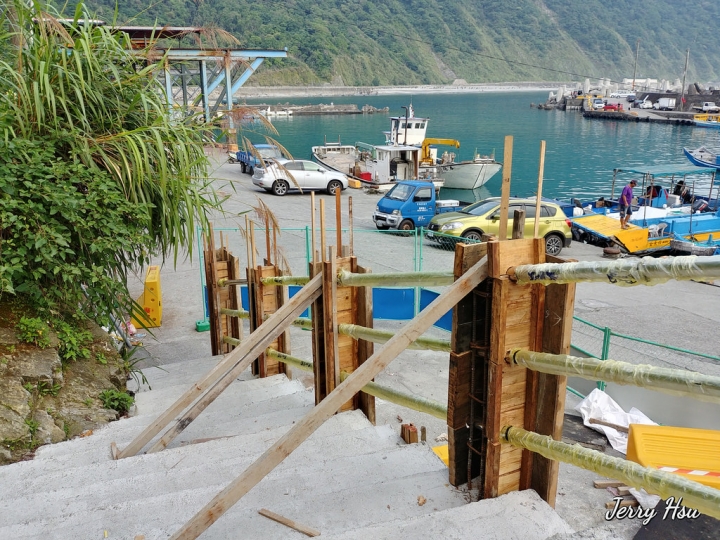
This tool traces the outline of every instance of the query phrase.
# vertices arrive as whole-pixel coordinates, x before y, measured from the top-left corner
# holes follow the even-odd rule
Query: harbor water
[[[464,159],[472,159],[475,152],[485,155],[494,152],[497,160],[503,162],[505,135],[513,135],[512,183],[511,194],[519,196],[533,196],[536,191],[539,166],[540,140],[546,140],[543,196],[565,198],[591,198],[609,195],[614,169],[654,165],[689,164],[682,151],[683,147],[720,147],[720,132],[686,125],[587,119],[578,111],[540,110],[529,105],[546,101],[548,91],[532,92],[358,96],[323,98],[295,98],[247,100],[248,106],[258,103],[299,105],[324,103],[370,105],[378,108],[389,107],[389,114],[306,116],[272,118],[279,135],[270,134],[258,123],[242,124],[242,135],[256,143],[264,141],[265,134],[275,138],[297,159],[311,159],[311,146],[339,140],[345,145],[360,142],[379,144],[384,142],[383,131],[390,129],[388,116],[404,116],[404,107],[412,103],[416,116],[429,118],[428,137],[451,138],[461,141],[460,149],[446,148]],[[474,194],[441,193],[443,197],[467,200],[500,194],[502,171]],[[688,183],[696,182],[698,194],[706,194],[710,181],[710,174],[688,179]],[[626,175],[620,182],[630,181]]]

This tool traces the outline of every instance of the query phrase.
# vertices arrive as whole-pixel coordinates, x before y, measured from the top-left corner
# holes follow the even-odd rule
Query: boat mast
[[[635,62],[633,78],[632,89],[633,93],[635,90],[636,74],[637,70],[637,66],[639,51],[639,47],[640,39],[638,39],[636,43],[636,51]]]

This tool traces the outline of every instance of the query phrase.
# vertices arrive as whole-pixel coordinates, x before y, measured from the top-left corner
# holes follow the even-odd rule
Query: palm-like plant
[[[196,227],[206,225],[208,212],[220,205],[208,178],[209,165],[203,147],[209,140],[209,131],[189,117],[172,115],[155,74],[160,64],[151,60],[152,50],[132,51],[128,36],[87,22],[91,19],[79,2],[72,20],[64,20],[40,1],[0,0],[0,17],[3,21],[0,52],[0,166],[7,165],[0,195],[1,224],[0,282],[5,290],[29,290],[39,275],[58,280],[57,274],[32,270],[33,261],[27,260],[27,244],[16,237],[23,230],[18,215],[28,209],[18,208],[15,187],[45,192],[46,186],[33,183],[47,171],[32,175],[54,163],[54,178],[46,178],[64,192],[73,185],[73,208],[91,205],[79,214],[70,212],[60,228],[76,230],[67,233],[65,256],[77,265],[93,266],[96,277],[86,284],[91,290],[95,281],[124,280],[132,267],[146,263],[150,255],[175,256],[192,249]],[[91,211],[102,212],[103,202],[113,200],[113,208],[105,208],[109,213],[121,206],[121,213],[104,222],[106,241],[98,223],[89,224]],[[46,211],[55,222],[66,214],[56,198],[54,206],[46,203],[32,213]],[[35,297],[48,297],[41,281],[35,291]],[[118,247],[114,241],[120,233],[132,235]],[[105,193],[105,200],[90,201],[95,190]],[[48,239],[38,246],[31,249],[43,250]],[[22,183],[20,176],[33,176]],[[71,280],[79,287],[78,275]],[[40,154],[45,163],[36,163]],[[12,257],[20,250],[22,258]],[[43,201],[55,196],[44,195]],[[28,205],[36,200],[29,196]]]

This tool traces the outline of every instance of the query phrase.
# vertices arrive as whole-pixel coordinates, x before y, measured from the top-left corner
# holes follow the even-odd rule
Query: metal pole
[[[681,497],[683,505],[696,509],[709,516],[720,518],[720,491],[690,480],[678,475],[644,467],[636,463],[607,455],[578,445],[571,445],[553,440],[553,438],[507,425],[501,429],[501,441],[539,454],[549,459],[571,464],[584,469],[592,471],[602,476],[617,479],[637,489],[645,488],[648,492],[659,495],[664,499]]]
[[[639,53],[639,49],[640,39],[637,39],[636,46],[635,64],[634,69],[632,87],[632,91],[634,92],[635,91],[635,87],[637,68],[638,59]]]
[[[508,355],[512,362],[532,370],[555,375],[577,376],[588,380],[612,382],[623,385],[632,385],[675,395],[689,396],[702,401],[720,403],[720,377],[684,370],[662,368],[649,365],[637,365],[614,360],[600,360],[596,358],[583,358],[566,355],[558,355],[515,349]]]
[[[401,286],[443,286],[450,285],[455,281],[452,272],[415,272],[402,274],[396,273],[374,273],[362,274],[352,273],[341,269],[338,274],[338,286],[356,286],[387,285],[398,287]]]
[[[686,76],[688,67],[689,59],[689,49],[688,47],[686,54],[685,64],[684,68],[682,86],[681,91],[680,110],[683,110],[684,102],[685,88]]]
[[[643,285],[653,285],[672,280],[690,280],[700,278],[720,278],[720,256],[699,257],[695,255],[657,259],[646,257],[639,259],[626,259],[607,261],[582,262],[557,264],[551,263],[524,265],[509,269],[508,273],[521,284],[536,283],[550,284],[554,283],[603,282],[624,286]]]

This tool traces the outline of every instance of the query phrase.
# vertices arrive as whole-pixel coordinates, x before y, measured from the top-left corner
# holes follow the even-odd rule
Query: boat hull
[[[691,163],[697,166],[720,169],[720,164],[719,157],[717,154],[710,152],[703,147],[695,150],[691,150],[687,148],[683,148],[684,153]]]
[[[493,176],[499,172],[501,168],[501,164],[490,160],[484,162],[480,161],[473,161],[463,162],[441,167],[436,175],[444,180],[444,187],[455,189],[475,189],[480,187],[487,183]]]

